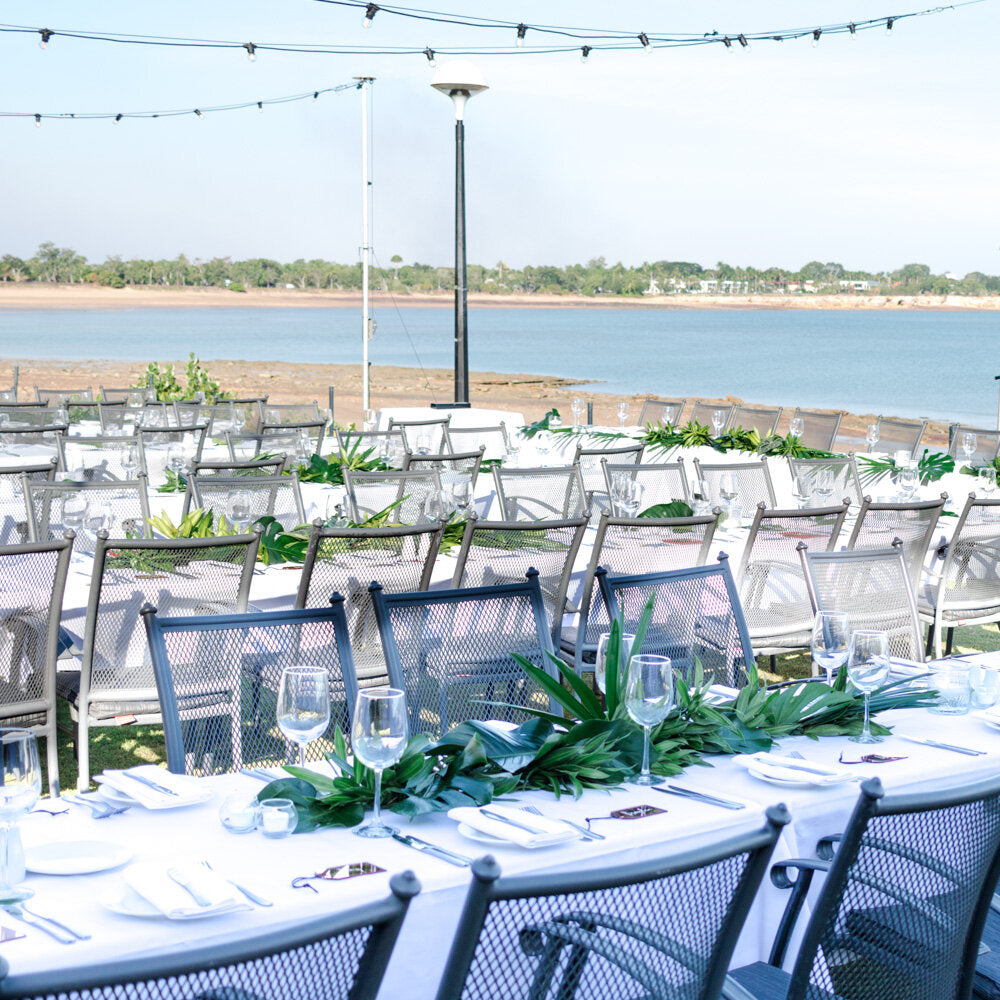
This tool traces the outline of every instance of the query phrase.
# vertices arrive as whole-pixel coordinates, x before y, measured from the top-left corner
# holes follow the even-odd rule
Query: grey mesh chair
[[[1000,871],[1000,779],[993,778],[947,790],[885,796],[878,778],[866,779],[845,832],[818,841],[816,858],[778,862],[771,871],[772,884],[792,891],[768,962],[733,970],[721,995],[729,1000],[808,1000],[837,997],[846,1000],[968,1000],[971,994],[980,937]],[[810,899],[811,915],[789,972],[782,971],[788,941],[817,871],[826,873],[820,893]]]
[[[442,522],[410,526],[358,529],[326,527],[318,520],[313,522],[295,603],[296,608],[327,607],[334,592],[342,595],[358,684],[363,688],[388,683],[387,667],[368,585],[377,580],[386,591],[399,592],[423,591],[428,589],[443,530]]]
[[[478,450],[472,452],[432,454],[414,454],[406,451],[403,461],[403,472],[419,472],[429,468],[435,469],[441,474],[453,472],[469,477],[471,485],[474,489],[484,454],[485,446],[481,446]]]
[[[237,492],[244,493],[249,497],[251,525],[262,516],[273,516],[286,531],[299,526],[306,521],[298,477],[293,474],[278,476],[232,476],[214,475],[189,477],[184,500],[183,515],[194,509],[212,510],[216,516],[228,517],[227,508],[232,495]]]
[[[109,539],[106,532],[98,533],[93,576],[84,620],[65,620],[66,627],[84,637],[79,670],[59,670],[56,681],[57,695],[69,703],[72,720],[76,723],[80,791],[89,788],[89,730],[94,727],[161,723],[161,713],[148,646],[138,617],[142,607],[150,603],[164,614],[210,615],[245,611],[259,542],[259,534],[193,539]]]
[[[57,438],[68,430],[68,423],[18,427],[13,422],[9,425],[0,424],[0,454],[18,454],[22,447],[42,448],[57,456]],[[37,451],[30,456],[35,459],[39,458]]]
[[[693,404],[692,410],[688,417],[688,423],[695,423],[713,429],[713,417],[716,411],[722,411],[723,419],[723,428],[727,427],[733,411],[735,404],[717,403],[697,401]]]
[[[606,606],[600,595],[596,575],[600,566],[613,576],[628,576],[666,571],[704,565],[707,560],[718,521],[716,514],[684,518],[617,518],[603,511],[599,519],[594,542],[580,594],[578,625],[561,628],[559,648],[564,659],[572,662],[577,673],[592,669],[600,635],[611,628]]]
[[[765,458],[755,461],[727,463],[715,463],[703,464],[696,457],[694,463],[696,480],[706,481],[709,486],[709,497],[713,503],[722,500],[720,489],[722,477],[730,473],[734,478],[737,496],[744,512],[748,512],[760,503],[764,503],[769,509],[777,506],[769,469]]]
[[[493,473],[501,519],[510,521],[527,520],[573,519],[588,514],[588,505],[580,468],[575,466],[507,469],[494,466]]]
[[[811,552],[804,543],[800,543],[800,554],[813,610],[834,610],[848,613],[851,629],[870,629],[888,632],[891,657],[923,662],[922,633],[913,592],[900,541],[896,540],[892,546],[879,550],[863,550],[832,552]]]
[[[638,422],[640,427],[644,427],[649,424],[670,424],[674,426],[681,426],[683,413],[687,402],[687,398],[661,398],[647,397],[644,401],[640,412]]]
[[[929,624],[928,651],[932,640],[936,657],[942,657],[942,635],[947,630],[947,654],[951,653],[954,628],[1000,622],[1000,500],[978,499],[973,492],[968,498],[949,542],[939,550],[940,561],[933,567],[930,577],[917,592],[918,611],[922,620]]]
[[[30,525],[24,498],[23,485],[24,480],[39,482],[53,482],[58,462],[56,457],[47,463],[13,466],[0,466],[0,500],[6,509],[0,508],[0,545],[20,544],[30,540]]]
[[[801,444],[807,447],[825,451],[833,451],[836,438],[844,415],[844,411],[827,412],[803,410],[797,407],[792,419],[800,419],[803,424],[803,431],[799,437]]]
[[[943,494],[939,500],[904,503],[874,503],[869,496],[864,498],[847,547],[851,549],[871,549],[886,548],[896,537],[901,540],[914,591],[918,590],[924,561],[941,513],[947,500],[947,494]]]
[[[138,423],[141,410],[132,408],[123,401],[119,402],[105,402],[101,401],[96,407],[102,435],[122,434],[130,429],[134,429]]]
[[[533,522],[480,521],[474,516],[467,520],[451,584],[452,588],[491,586],[522,581],[530,568],[537,570],[543,600],[552,633],[554,648],[558,648],[563,613],[571,609],[567,607],[567,594],[574,563],[588,523],[587,518]]]
[[[918,447],[927,424],[926,420],[910,421],[883,417],[878,418],[879,439],[875,446],[870,446],[869,450],[877,450],[882,453],[891,455],[898,450],[910,451],[911,456],[916,457]]]
[[[190,470],[191,475],[206,478],[213,476],[224,476],[237,477],[254,476],[271,477],[280,476],[284,470],[285,460],[281,456],[276,458],[255,460],[247,462],[219,461],[201,461],[193,463]]]
[[[0,726],[27,728],[46,739],[49,796],[55,799],[59,796],[56,711],[56,676],[61,609],[74,535],[70,532],[60,540],[0,547],[0,577],[4,581],[0,593]]]
[[[182,428],[154,427],[140,426],[137,433],[142,446],[144,466],[150,476],[151,481],[158,481],[161,473],[167,466],[171,446],[181,446],[186,464],[190,465],[201,460],[208,428],[207,422]]]
[[[99,397],[102,402],[116,403],[123,402],[129,405],[136,405],[136,400],[145,401],[146,389],[135,386],[121,387],[107,387],[99,385]]]
[[[86,421],[99,422],[99,404],[92,401],[69,401],[64,404],[64,408],[71,426],[77,426]]]
[[[176,412],[172,402],[153,400],[146,400],[139,415],[139,426],[150,430],[165,429],[177,426],[176,419]]]
[[[386,593],[378,584],[371,584],[372,597],[392,686],[405,690],[412,734],[425,733],[437,739],[455,725],[471,719],[503,719],[517,723],[529,718],[523,707],[530,705],[550,712],[556,709],[551,701],[530,679],[510,654],[517,652],[555,679],[555,670],[548,655],[552,649],[537,573],[530,571],[526,582],[489,587],[397,594]]]
[[[456,427],[449,424],[445,431],[446,450],[454,452],[465,452],[484,447],[484,459],[502,459],[508,454],[510,442],[506,425],[502,423],[494,426],[474,427]]]
[[[396,420],[390,417],[387,429],[390,431],[397,430],[401,432],[405,450],[417,453],[441,453],[447,450],[447,434],[451,418],[450,413],[447,417],[422,420]],[[420,439],[427,436],[427,447],[421,447]]]
[[[305,748],[306,760],[321,761],[333,750],[335,729],[348,733],[357,690],[342,597],[336,594],[327,607],[244,614],[211,614],[175,617],[161,616],[152,605],[141,609],[162,713],[168,770],[176,773],[198,775],[238,772],[246,766],[275,766],[294,761],[298,746],[285,738],[274,724],[281,674],[286,667],[305,665],[325,667],[328,675],[331,718],[328,728]]]
[[[667,1000],[714,1000],[718,997],[737,941],[782,830],[790,818],[784,806],[767,808],[763,827],[664,858],[645,859],[584,872],[535,873],[502,880],[499,866],[490,855],[473,862],[472,881],[436,1000],[470,1000],[489,997],[574,998],[581,1000],[639,997]]]
[[[733,406],[728,425],[729,429],[741,428],[748,431],[755,430],[760,434],[761,438],[765,438],[774,434],[783,411],[783,407],[758,407],[741,404]]]
[[[350,431],[336,428],[334,433],[337,447],[336,457],[346,456],[350,457],[354,456],[370,461],[381,460],[390,468],[401,468],[407,450],[401,429],[386,431]]]
[[[804,541],[811,551],[831,551],[836,545],[849,506],[845,504],[797,510],[771,510],[760,504],[755,512],[736,576],[742,607],[755,654],[772,656],[772,670],[776,655],[809,647],[814,616],[807,584],[797,548]]]
[[[310,454],[319,454],[322,448],[326,425],[325,420],[292,422],[288,421],[277,423],[262,421],[259,428],[260,442],[260,451],[269,453],[286,452],[293,450],[289,445],[294,446],[297,440],[308,439]]]
[[[63,510],[65,502],[69,497],[84,497],[90,507],[105,506],[110,514],[110,525],[106,528],[115,538],[146,537],[150,536],[148,499],[146,477],[141,473],[134,479],[108,483],[51,482],[24,480],[22,484],[29,521],[29,535],[32,541],[41,541],[62,536],[63,532],[72,526],[65,523]],[[84,523],[84,530],[78,534],[75,545],[76,551],[94,552],[95,540]]]
[[[68,402],[94,402],[92,387],[74,389],[70,388],[62,389],[46,389],[34,386],[35,398],[37,402],[50,406],[56,407],[61,406]]]
[[[790,474],[793,480],[800,476],[814,477],[817,471],[830,471],[833,477],[833,498],[847,498],[852,505],[861,505],[863,498],[862,488],[858,473],[854,454],[846,454],[829,458],[807,459],[789,457],[788,461]]]
[[[229,400],[223,400],[216,403],[199,403],[174,401],[175,419],[178,426],[191,426],[202,423],[208,423],[208,436],[221,437],[226,430],[234,430],[234,406]]]
[[[318,406],[318,402],[314,400],[311,404],[277,404],[269,402],[259,404],[260,420],[260,425],[269,424],[269,425],[325,422]]]
[[[441,493],[441,481],[437,470],[433,469],[416,472],[356,472],[344,467],[343,474],[351,516],[355,522],[361,523],[392,507],[386,520],[390,524],[421,524],[428,520],[425,510],[428,497]]]
[[[961,462],[977,466],[989,465],[995,460],[1000,450],[1000,430],[979,428],[957,423],[951,425],[949,429],[950,439],[947,453]],[[966,455],[963,445],[965,434],[973,435],[975,440],[971,457]]]
[[[658,573],[611,576],[601,567],[596,574],[610,621],[623,616],[625,633],[634,633],[648,599],[654,597],[653,615],[640,651],[670,657],[674,669],[690,683],[700,666],[705,682],[741,688],[748,683],[747,667],[754,662],[753,650],[739,598],[725,554],[721,554],[715,564]]]
[[[97,964],[49,963],[43,972],[11,974],[5,961],[0,972],[0,995],[21,999],[71,995],[77,1000],[122,1000],[141,997],[145,1000],[245,1000],[309,995],[313,1000],[375,1000],[411,899],[420,892],[420,883],[409,870],[390,877],[388,898],[293,923],[246,932],[224,943],[212,939],[204,943],[197,937],[167,954],[131,956],[120,955]]]
[[[61,472],[74,475],[83,470],[85,482],[113,482],[134,479],[139,472],[145,473],[143,449],[138,436],[69,436],[61,435],[56,438],[59,458],[59,467]]]
[[[603,462],[608,461],[620,464],[636,466],[642,461],[644,445],[639,443],[633,445],[602,448],[585,448],[583,443],[577,443],[573,463],[579,467],[589,505],[593,511],[595,503],[602,509],[611,509],[610,491],[603,470]]]
[[[641,508],[647,508],[660,504],[667,504],[677,499],[690,504],[691,494],[684,466],[683,458],[671,463],[618,464],[602,459],[601,462],[607,494],[611,496],[613,477],[617,474],[623,474],[642,487],[641,498]]]

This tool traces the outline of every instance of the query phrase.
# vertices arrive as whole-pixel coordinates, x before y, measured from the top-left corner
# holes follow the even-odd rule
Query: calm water
[[[596,308],[538,309],[490,308],[470,311],[470,366],[473,370],[534,373],[602,381],[586,391],[710,396],[732,394],[753,402],[843,408],[852,411],[955,419],[991,427],[996,421],[999,316],[995,313],[751,310],[673,310]],[[360,311],[345,308],[165,309],[0,312],[0,357],[80,359],[103,358],[143,361],[164,357],[183,358],[192,350],[202,358],[360,363]],[[451,309],[423,308],[381,309],[375,313],[379,325],[371,347],[371,363],[450,368],[453,354]]]

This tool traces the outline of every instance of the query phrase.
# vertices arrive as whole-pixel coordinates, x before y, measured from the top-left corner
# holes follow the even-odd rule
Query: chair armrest
[[[721,996],[721,1000],[758,1000],[755,994],[731,977],[727,975],[723,985]]]
[[[770,965],[780,967],[784,960],[790,938],[807,895],[815,872],[825,872],[829,870],[830,862],[818,859],[789,859],[772,866],[770,875],[772,884],[778,888],[791,889],[791,894],[775,935],[768,961]],[[788,877],[791,870],[796,870],[800,873],[795,879]]]
[[[818,858],[827,861],[832,860],[836,851],[835,844],[839,843],[843,838],[843,834],[834,834],[822,838],[817,842],[816,853]]]

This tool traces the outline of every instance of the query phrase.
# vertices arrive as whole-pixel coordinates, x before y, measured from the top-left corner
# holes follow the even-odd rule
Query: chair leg
[[[930,657],[932,653],[935,636],[935,626],[932,622],[928,627],[927,639],[925,649],[925,657]]]
[[[771,654],[769,658],[769,667],[771,672],[777,674],[777,659],[775,654]]]
[[[935,627],[934,646],[934,657],[939,660],[943,655],[942,644],[942,637],[945,630],[942,626],[939,625]]]
[[[46,735],[47,747],[47,763],[49,794],[52,799],[58,799],[60,795],[60,785],[58,769],[58,746],[56,732],[54,731]]]
[[[945,652],[945,656],[950,656],[952,652],[953,639],[954,635],[954,628],[949,628],[947,631],[947,635]]]
[[[87,718],[81,706],[77,740],[77,756],[79,764],[77,786],[78,792],[85,792],[89,790],[90,783],[89,760],[89,736],[87,722]]]

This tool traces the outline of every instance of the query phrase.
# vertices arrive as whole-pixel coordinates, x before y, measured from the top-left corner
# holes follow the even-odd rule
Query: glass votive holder
[[[970,694],[972,707],[979,709],[987,709],[997,704],[1000,699],[1000,668],[974,663],[970,666]]]
[[[224,828],[233,833],[240,834],[251,832],[257,828],[260,816],[260,807],[255,798],[240,794],[233,794],[226,797],[219,809],[219,817]]]
[[[930,679],[930,686],[937,691],[937,700],[929,709],[931,713],[942,715],[961,715],[969,713],[971,696],[970,681],[970,669],[969,664],[943,661],[932,667],[932,675]]]
[[[291,835],[295,830],[297,823],[297,812],[295,806],[290,800],[282,798],[264,799],[260,804],[260,820],[259,827],[264,836],[271,839],[280,839]]]

